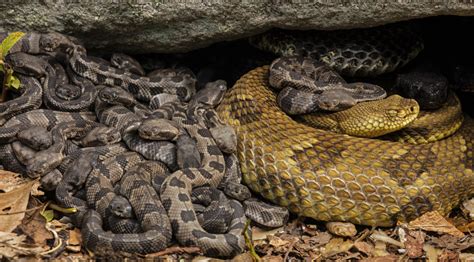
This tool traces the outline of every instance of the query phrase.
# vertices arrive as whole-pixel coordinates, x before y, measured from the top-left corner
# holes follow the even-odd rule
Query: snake
[[[276,96],[269,86],[269,66],[263,66],[255,69],[242,76],[224,98],[217,110],[222,120],[234,128],[238,137],[237,155],[240,161],[244,182],[254,191],[276,204],[287,207],[293,213],[323,221],[345,221],[363,225],[378,226],[392,226],[398,221],[410,221],[429,211],[437,211],[444,216],[462,200],[471,196],[474,189],[473,154],[473,120],[466,116],[458,132],[445,139],[427,144],[415,145],[374,139],[353,137],[310,127],[295,121],[283,112],[276,103]]]
[[[321,31],[317,30],[303,31],[275,29],[250,38],[250,43],[260,49],[271,52],[280,56],[298,56],[309,57],[318,61],[325,63],[343,76],[358,77],[375,76],[384,73],[392,72],[405,65],[419,54],[424,49],[424,44],[419,34],[408,25],[404,24],[391,24],[370,28],[343,30]]]
[[[75,45],[69,47],[68,52],[68,60],[72,69],[79,75],[92,81],[96,84],[114,86],[119,86],[131,93],[138,99],[142,101],[149,101],[155,94],[164,93],[175,94],[185,101],[189,100],[195,92],[195,86],[196,80],[194,75],[190,74],[189,70],[173,71],[168,70],[165,74],[154,76],[153,78],[137,75],[122,69],[112,67],[102,63],[98,63],[88,57],[83,47]]]
[[[366,101],[379,100],[385,97],[386,93],[384,89],[376,85],[360,82],[348,83],[330,67],[323,63],[307,57],[296,56],[277,58],[271,63],[269,81],[271,86],[276,89],[280,90],[277,99],[278,105],[289,115],[304,114],[320,111],[339,111],[353,106],[358,103]]]

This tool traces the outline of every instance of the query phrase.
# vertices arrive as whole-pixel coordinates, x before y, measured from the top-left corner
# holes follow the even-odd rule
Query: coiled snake
[[[352,137],[312,128],[294,121],[277,107],[275,93],[269,88],[268,77],[268,65],[253,70],[242,77],[226,95],[218,108],[219,116],[228,124],[234,127],[238,136],[238,157],[240,161],[245,183],[253,190],[275,203],[287,207],[296,214],[324,221],[347,221],[359,224],[377,226],[391,226],[397,221],[411,220],[428,211],[435,210],[445,215],[462,200],[472,195],[474,191],[473,152],[474,122],[467,116],[462,126],[454,135],[443,140],[423,145],[415,145],[371,139]]]

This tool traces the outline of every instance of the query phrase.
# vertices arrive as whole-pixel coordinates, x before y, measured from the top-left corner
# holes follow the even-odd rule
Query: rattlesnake
[[[411,220],[428,211],[435,210],[445,215],[462,200],[472,195],[474,188],[474,179],[472,151],[474,122],[468,117],[456,134],[443,140],[423,145],[413,145],[372,139],[352,137],[312,128],[296,122],[281,111],[276,104],[276,98],[268,83],[268,74],[269,66],[255,69],[243,76],[227,94],[218,109],[221,119],[235,128],[239,141],[238,152],[245,183],[253,190],[279,205],[286,206],[294,213],[324,221],[347,221],[359,224],[378,226],[391,226],[398,220],[402,221]]]

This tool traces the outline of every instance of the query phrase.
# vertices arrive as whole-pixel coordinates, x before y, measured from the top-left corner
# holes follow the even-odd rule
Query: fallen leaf
[[[11,179],[3,180],[4,176],[12,178],[18,175],[11,172],[3,171],[3,169],[0,173],[0,177],[2,177],[2,183],[0,186],[0,206],[0,231],[6,232],[10,232],[16,228],[21,222],[25,215],[22,211],[26,210],[31,189],[35,181],[24,182],[24,180]],[[9,184],[8,181],[9,181],[15,184]]]
[[[474,254],[470,253],[461,253],[460,255],[459,253],[459,258],[461,262],[470,262],[474,261]]]
[[[464,201],[461,206],[462,211],[466,214],[472,219],[474,219],[474,198],[471,198],[471,199]]]
[[[82,241],[82,237],[80,229],[76,228],[72,230],[69,230],[69,236],[68,245],[81,245]]]
[[[4,232],[0,232],[0,259],[11,260],[16,259],[20,256],[35,256],[44,251],[45,249],[36,245],[32,244],[27,244],[25,241],[27,236],[23,235],[19,235],[12,233]]]
[[[267,236],[273,235],[284,232],[284,228],[282,227],[270,230],[265,230],[258,227],[252,227],[252,239],[254,240],[258,240],[267,239]]]
[[[460,238],[450,235],[446,234],[439,237],[436,237],[431,240],[431,243],[435,244],[437,246],[442,248],[446,248],[451,250],[460,252],[461,251],[474,247],[474,237],[470,237]]]
[[[361,262],[395,262],[399,260],[399,257],[395,255],[387,255],[385,256],[376,257],[363,259],[362,258]]]
[[[332,235],[330,233],[326,232],[318,232],[320,233],[310,239],[315,242],[313,243],[317,246],[323,245],[329,243],[329,242],[332,238]]]
[[[253,262],[253,259],[249,252],[245,253],[236,256],[230,261],[233,262]]]
[[[473,232],[474,230],[474,221],[469,223],[459,226],[456,227],[462,232],[466,233]]]
[[[23,219],[21,223],[18,227],[18,230],[22,232],[25,235],[31,238],[35,244],[37,244],[40,246],[46,246],[49,239],[53,239],[54,237],[45,227],[46,222],[44,218],[40,215],[41,211],[37,210],[32,215],[28,217],[28,216]]]
[[[408,224],[408,228],[412,230],[419,229],[441,233],[445,233],[460,237],[465,235],[453,225],[447,221],[444,217],[434,210],[433,212],[428,212],[424,214],[418,218],[412,221]]]
[[[327,228],[329,232],[337,236],[348,237],[352,237],[356,235],[357,231],[354,224],[346,222],[327,222],[326,224],[326,228]]]
[[[440,255],[439,253],[438,260],[440,262],[442,262],[459,261],[460,255],[458,252],[454,252],[449,250],[444,250],[443,250]],[[473,257],[471,253],[471,259],[470,261],[474,261],[472,259],[474,259],[474,255]]]
[[[262,260],[264,262],[282,262],[284,261],[283,257],[277,256],[265,256],[267,257],[263,257]]]
[[[269,244],[270,245],[274,247],[279,247],[287,245],[291,242],[290,241],[281,239],[280,237],[270,235],[268,236]]]
[[[428,261],[438,261],[438,257],[441,252],[441,250],[436,248],[431,245],[427,244],[425,244],[423,245],[423,249],[426,253],[426,257],[428,258]]]
[[[409,231],[407,235],[406,236],[406,242],[404,242],[405,247],[409,258],[418,258],[422,256],[423,254],[423,245],[425,241],[425,237],[426,235],[424,232],[420,231]]]
[[[361,252],[365,253],[365,254],[370,256],[374,252],[374,248],[375,249],[373,245],[369,243],[360,241],[356,241],[354,244],[354,247]]]
[[[353,242],[350,240],[343,241],[345,240],[341,238],[332,238],[325,246],[321,249],[321,253],[323,257],[330,257],[339,253],[346,252],[350,250],[353,246]]]
[[[52,221],[54,218],[54,211],[52,210],[45,210],[40,213],[43,218],[48,222]]]
[[[12,190],[16,188],[18,184],[20,184],[30,181],[26,179],[25,179],[18,174],[4,170],[0,170],[0,175],[2,178],[0,181],[0,189],[5,192],[11,191]]]
[[[402,243],[401,243],[390,238],[387,234],[380,230],[376,230],[369,238],[375,243],[373,254],[376,257],[384,257],[390,255],[387,251],[386,249],[387,247],[386,243],[389,243],[395,245],[399,247],[403,247]]]

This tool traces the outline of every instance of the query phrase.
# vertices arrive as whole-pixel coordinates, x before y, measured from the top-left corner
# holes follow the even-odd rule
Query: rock
[[[437,1],[429,3],[404,1],[357,1],[353,0],[339,1],[279,1],[270,0],[241,2],[236,0],[222,1],[183,0],[163,1],[121,1],[85,2],[65,0],[57,1],[7,1],[0,4],[0,31],[44,31],[53,30],[76,36],[87,43],[87,48],[107,48],[130,53],[140,53],[159,52],[166,53],[187,51],[207,46],[216,42],[241,38],[262,32],[273,27],[305,29],[333,29],[365,27],[422,17],[445,15],[454,15],[465,16],[474,15],[474,6],[468,1]]]

